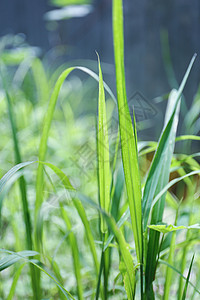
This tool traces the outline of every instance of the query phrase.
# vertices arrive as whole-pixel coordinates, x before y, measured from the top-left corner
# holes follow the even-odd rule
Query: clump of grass
[[[182,93],[195,59],[193,56],[179,89],[173,89],[169,96],[164,125],[158,142],[146,142],[142,144],[138,141],[135,117],[131,118],[127,102],[124,61],[123,0],[113,0],[113,30],[117,100],[104,81],[99,56],[98,61],[99,76],[89,69],[82,67],[70,67],[63,71],[55,83],[44,117],[41,136],[37,135],[36,139],[39,144],[38,159],[23,163],[24,160],[20,151],[19,130],[14,116],[13,105],[6,84],[4,83],[5,98],[8,103],[8,112],[11,125],[16,159],[15,164],[0,180],[0,208],[4,207],[13,212],[16,208],[6,207],[5,197],[13,196],[11,187],[19,177],[22,203],[24,214],[20,223],[25,225],[27,244],[22,246],[19,234],[23,231],[16,224],[9,229],[14,232],[13,238],[18,246],[6,244],[3,228],[8,225],[1,223],[2,244],[1,248],[0,271],[10,268],[9,276],[14,276],[12,282],[7,285],[1,284],[1,299],[10,299],[21,293],[27,298],[41,299],[47,296],[53,299],[110,299],[155,299],[159,296],[169,300],[172,291],[176,290],[178,299],[186,299],[187,293],[191,299],[200,294],[197,284],[190,281],[192,272],[196,272],[198,280],[200,273],[191,267],[196,264],[193,255],[190,263],[192,248],[199,243],[199,233],[198,214],[194,214],[195,211],[199,212],[199,178],[200,168],[197,159],[199,153],[188,155],[174,155],[175,142],[189,140],[200,140],[195,134],[176,137]],[[88,188],[87,194],[78,189],[69,172],[64,173],[62,168],[45,161],[51,159],[48,150],[53,119],[60,91],[67,77],[75,70],[83,71],[95,79],[99,83],[98,114],[96,125],[96,136],[97,170],[96,183],[99,189],[93,198]],[[108,115],[105,89],[117,105],[119,120],[119,131],[115,146],[114,160],[111,164],[110,147],[108,132]],[[35,58],[30,66],[38,93],[42,99],[42,104],[46,106],[46,93],[49,93],[50,82],[39,59]],[[35,190],[29,183],[28,188],[37,197],[30,207],[26,193],[27,187],[22,170],[29,169],[31,165],[37,165]],[[188,194],[186,199],[178,199],[169,189],[175,184],[182,181],[186,185]],[[46,199],[43,191],[47,188],[48,193],[53,190],[58,199],[58,205],[53,209],[45,210]],[[149,170],[145,170],[145,179],[141,176],[140,163],[147,154],[154,152]],[[21,274],[27,274],[26,280],[32,279],[32,290],[21,291],[18,287]],[[174,217],[169,224],[165,223],[165,213],[168,209]],[[179,177],[169,181],[170,175],[175,170]],[[43,82],[38,83],[38,72],[44,74]],[[180,280],[173,284],[174,273],[180,275]],[[31,265],[30,274],[24,270],[27,263]],[[120,141],[122,158],[118,159],[119,141]],[[11,267],[21,263],[20,267],[12,271]],[[52,180],[51,174],[55,174],[59,181]],[[183,275],[188,264],[187,278]],[[177,233],[187,231],[186,236]],[[66,195],[58,194],[65,189]],[[3,70],[2,77],[5,82],[5,74]],[[56,283],[53,287],[49,281]],[[15,251],[5,250],[6,247]],[[19,83],[18,90],[22,89]],[[71,125],[74,129],[74,120]],[[162,291],[160,296],[159,287]]]

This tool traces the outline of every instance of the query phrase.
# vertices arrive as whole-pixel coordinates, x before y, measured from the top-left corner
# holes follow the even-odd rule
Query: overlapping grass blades
[[[83,67],[71,67],[62,72],[62,73],[59,77],[56,83],[51,96],[48,107],[43,126],[42,134],[41,136],[39,149],[39,153],[38,155],[39,161],[45,161],[46,154],[47,148],[47,144],[49,132],[55,108],[56,103],[58,98],[59,92],[64,81],[71,72],[76,69],[84,72],[88,74],[98,81],[98,77],[95,73],[88,69]],[[41,164],[39,164],[38,167],[36,179],[36,193],[35,214],[35,221],[36,221],[38,213],[39,210],[43,201],[43,185],[44,181],[43,176],[43,168]],[[106,84],[104,82],[104,86],[110,95],[113,100],[116,101],[114,96],[112,92]]]
[[[145,232],[153,199],[163,188],[167,183],[169,179],[171,161],[174,149],[175,140],[178,121],[179,110],[180,102],[180,97],[193,64],[196,56],[195,54],[190,63],[182,82],[178,91],[173,90],[171,94],[170,101],[170,106],[166,114],[166,118],[165,125],[158,144],[157,150],[154,156],[144,189],[143,202],[143,231]],[[147,299],[153,299],[154,295],[152,285],[153,280],[154,280],[157,263],[157,257],[159,250],[159,233],[150,230],[149,241],[147,251],[146,265],[145,278],[145,291]],[[156,224],[162,221],[162,217],[164,209],[165,199],[165,193],[156,204],[152,211],[151,224]]]
[[[0,260],[0,271],[1,271],[6,268],[21,260],[23,260],[31,264],[44,273],[53,280],[58,287],[64,295],[65,295],[66,299],[71,299],[75,300],[71,294],[62,286],[52,272],[46,268],[47,267],[40,262],[36,260],[30,259],[28,257],[37,255],[38,253],[34,251],[27,251],[17,252],[9,251],[4,249],[0,249],[0,253],[1,252],[8,254],[10,254]]]
[[[79,252],[76,238],[74,234],[71,230],[72,228],[72,226],[69,218],[67,213],[62,204],[60,204],[61,212],[63,218],[66,224],[68,231],[70,231],[69,233],[69,237],[72,253],[74,268],[77,284],[77,289],[78,299],[80,300],[84,299],[83,296],[83,289],[81,275],[81,269],[79,257]]]
[[[14,146],[15,162],[16,164],[20,164],[22,161],[20,149],[18,140],[17,131],[17,126],[14,115],[12,105],[12,100],[8,91],[8,88],[6,83],[6,79],[4,74],[2,74],[2,65],[1,68],[0,73],[7,101],[8,113],[10,121]],[[30,216],[29,207],[27,196],[27,191],[26,182],[23,175],[19,179],[19,184],[21,196],[23,211],[24,220],[26,231],[26,241],[27,247],[29,250],[33,250],[32,233],[32,228]],[[34,268],[31,264],[30,269],[31,273],[32,287],[34,298],[36,300],[39,296],[39,289],[38,282]]]

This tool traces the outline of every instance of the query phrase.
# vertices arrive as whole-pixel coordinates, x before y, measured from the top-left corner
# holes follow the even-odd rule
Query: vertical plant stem
[[[27,196],[26,183],[23,175],[19,179],[19,183],[21,196],[23,211],[24,220],[26,231],[26,241],[27,247],[29,250],[33,250],[32,237],[32,231],[30,215]],[[2,74],[1,75],[1,76],[6,96],[8,111],[11,127],[14,146],[15,158],[15,163],[18,164],[22,162],[18,139],[17,136],[17,128],[16,123],[13,112],[11,99],[9,94],[8,91],[5,80]],[[40,295],[38,283],[36,275],[36,271],[33,265],[30,265],[31,279],[32,284],[33,296],[35,300],[39,300],[40,299]]]

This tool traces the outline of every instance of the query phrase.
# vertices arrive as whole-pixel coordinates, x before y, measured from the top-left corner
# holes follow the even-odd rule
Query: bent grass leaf
[[[6,269],[23,258],[33,256],[38,255],[38,252],[34,251],[24,251],[16,252],[16,253],[11,251],[3,250],[5,249],[0,249],[0,253],[1,252],[5,253],[3,252],[10,254],[0,259],[0,272]]]
[[[159,200],[166,192],[167,190],[175,184],[183,180],[183,179],[191,176],[200,174],[200,170],[196,170],[198,171],[193,171],[189,173],[178,178],[176,178],[170,181],[157,195],[153,200],[152,205],[153,208],[154,206]]]
[[[28,257],[38,255],[38,252],[34,251],[27,251],[15,252],[3,249],[0,249],[0,252],[9,254],[9,256],[7,256],[4,258],[0,260],[0,271],[2,271],[2,267],[4,270],[6,265],[6,269],[7,268],[17,262],[22,259],[31,264],[37,268],[44,273],[55,282],[58,287],[66,297],[67,299],[71,299],[75,300],[71,294],[61,285],[55,276],[44,264],[37,260],[33,260],[28,258]],[[9,258],[10,256],[10,260]]]

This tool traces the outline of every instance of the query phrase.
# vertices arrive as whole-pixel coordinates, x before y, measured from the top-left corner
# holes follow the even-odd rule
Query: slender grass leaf
[[[122,158],[127,192],[133,231],[138,262],[142,262],[142,220],[141,197],[141,186],[138,162],[137,144],[136,146],[137,139],[135,135],[136,131],[133,128],[132,122],[128,106],[127,99],[125,81],[124,58],[124,49],[123,28],[122,0],[113,0],[113,32],[114,46],[115,62],[116,76],[117,94],[118,102],[119,124],[120,130],[121,144]]]
[[[110,204],[110,196],[111,174],[110,168],[109,151],[108,132],[107,128],[106,107],[104,90],[103,83],[103,78],[100,63],[99,57],[98,56],[99,74],[99,89],[98,112],[98,130],[97,134],[98,152],[98,168],[99,188],[100,206],[104,211],[109,212]],[[104,234],[107,230],[106,222],[102,218],[101,225],[101,230]]]
[[[188,285],[191,272],[194,259],[194,255],[193,255],[190,265],[188,272],[187,278],[186,281],[183,293],[182,300],[185,300],[186,298],[186,296]]]

